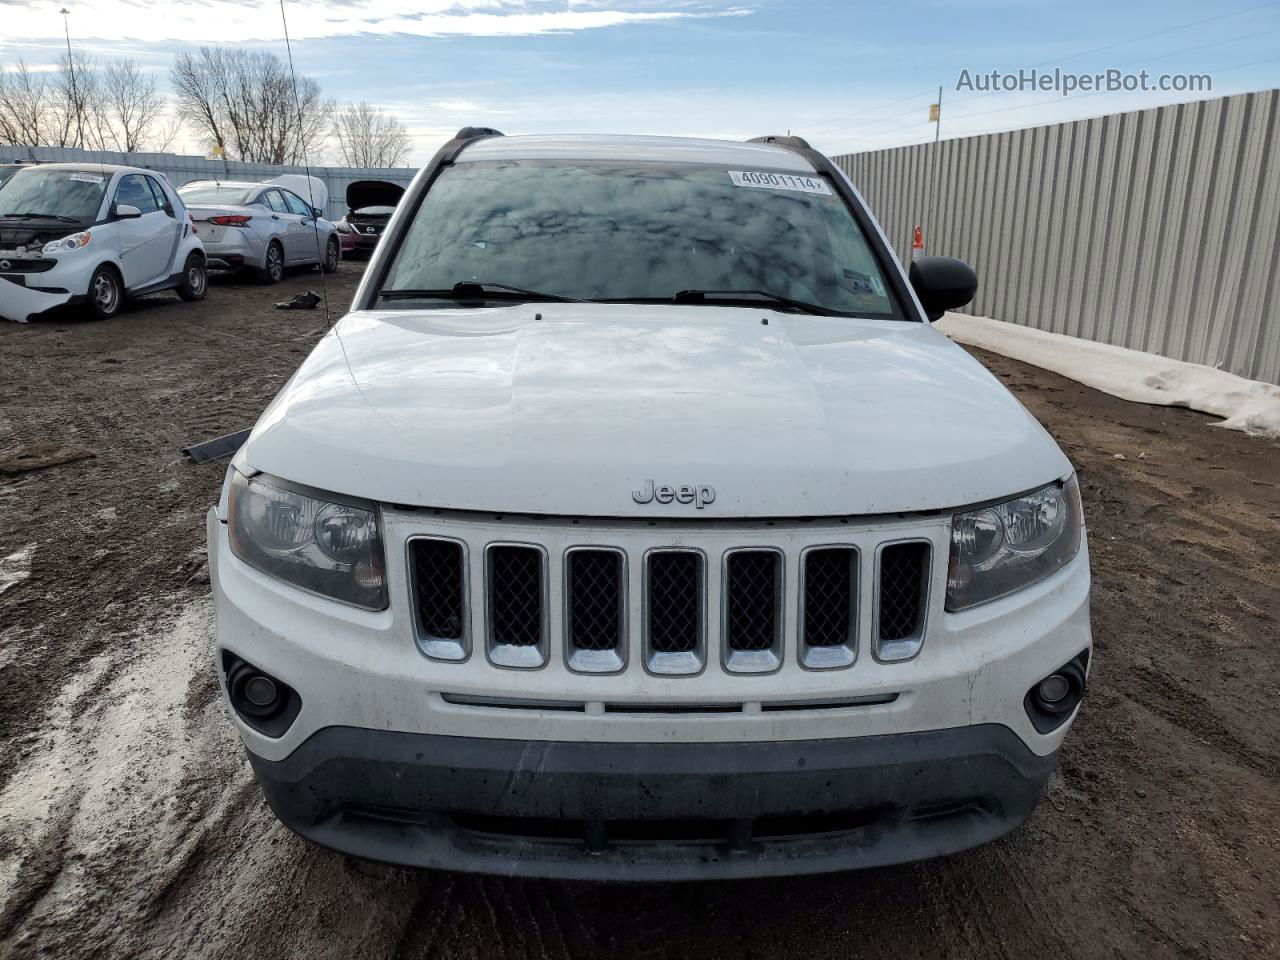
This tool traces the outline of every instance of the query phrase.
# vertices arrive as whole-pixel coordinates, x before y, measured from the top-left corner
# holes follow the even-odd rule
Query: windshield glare
[[[110,176],[100,172],[68,170],[26,169],[17,172],[0,186],[0,216],[20,214],[69,218],[81,221],[96,219]]]
[[[201,183],[203,184],[185,186],[179,189],[179,194],[188,206],[205,204],[210,205],[245,205],[250,196],[258,187],[245,187],[214,183]]]
[[[899,317],[874,254],[851,212],[825,181],[777,172],[790,189],[745,184],[774,178],[734,174],[728,168],[675,163],[538,160],[463,162],[444,170],[424,198],[390,268],[382,289],[447,289],[462,281],[500,283],[577,299],[608,300],[666,300],[682,290],[762,290],[851,315]]]

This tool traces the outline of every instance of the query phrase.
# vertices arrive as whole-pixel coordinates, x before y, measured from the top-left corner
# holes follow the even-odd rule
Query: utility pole
[[[934,236],[938,235],[937,223],[935,217],[935,198],[938,189],[939,165],[939,158],[940,124],[943,88],[939,85],[937,102],[931,106],[930,118],[935,124],[935,139],[934,148],[931,154],[931,169],[932,175],[929,187],[929,194],[927,206],[927,214],[930,232]]]
[[[64,33],[66,40],[68,59],[68,68],[70,75],[72,106],[75,111],[76,116],[79,145],[81,149],[85,149],[85,143],[83,131],[83,113],[79,98],[75,73],[75,69],[69,37],[69,23],[68,18],[70,11],[63,7],[60,11],[64,18]]]

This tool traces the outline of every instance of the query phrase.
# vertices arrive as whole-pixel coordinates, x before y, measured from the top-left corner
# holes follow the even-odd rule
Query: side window
[[[174,217],[175,215],[169,200],[162,187],[152,177],[145,177],[145,181],[151,192],[158,208],[164,210],[169,216]]]
[[[273,189],[265,192],[263,198],[269,208],[273,211],[279,213],[289,213],[288,209],[279,191]]]
[[[289,208],[290,212],[309,218],[313,216],[310,208],[298,197],[294,194],[288,191],[281,191]]]
[[[147,178],[141,175],[131,174],[123,177],[117,187],[115,201],[116,205],[130,205],[135,207],[145,214],[154,212],[160,209],[150,188],[147,184]]]

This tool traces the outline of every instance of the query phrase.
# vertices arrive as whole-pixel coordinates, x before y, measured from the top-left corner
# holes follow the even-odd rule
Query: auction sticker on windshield
[[[820,178],[773,172],[745,171],[728,171],[734,186],[794,191],[827,196],[831,196],[832,192],[827,182]]]
[[[105,178],[103,175],[84,173],[73,173],[68,179],[72,182],[81,182],[97,184],[102,182]]]

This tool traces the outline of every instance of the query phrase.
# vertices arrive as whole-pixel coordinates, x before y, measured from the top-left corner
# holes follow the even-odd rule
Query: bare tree
[[[337,143],[340,158],[345,165],[357,167],[393,167],[402,164],[407,158],[412,146],[411,139],[400,119],[364,101],[346,105],[335,112],[332,134]]]
[[[58,94],[45,73],[32,70],[21,58],[13,68],[0,69],[0,143],[12,145],[34,146],[39,145],[58,145],[54,132],[61,129],[62,110],[57,101]]]
[[[85,54],[77,52],[73,55],[64,54],[59,59],[53,82],[62,113],[53,145],[79,147],[87,149],[102,149],[98,135],[101,131],[101,73],[95,61]]]
[[[323,97],[318,83],[311,78],[299,77],[295,86],[289,67],[274,54],[219,47],[202,47],[196,54],[179,54],[170,73],[181,119],[211,146],[218,147],[231,159],[278,164],[291,164],[316,159],[328,130],[334,102]]]
[[[101,72],[99,115],[103,132],[99,137],[104,147],[125,152],[131,152],[152,147],[163,149],[171,143],[176,133],[162,124],[167,101],[159,91],[156,77],[143,73],[133,60],[120,59],[109,62]]]

